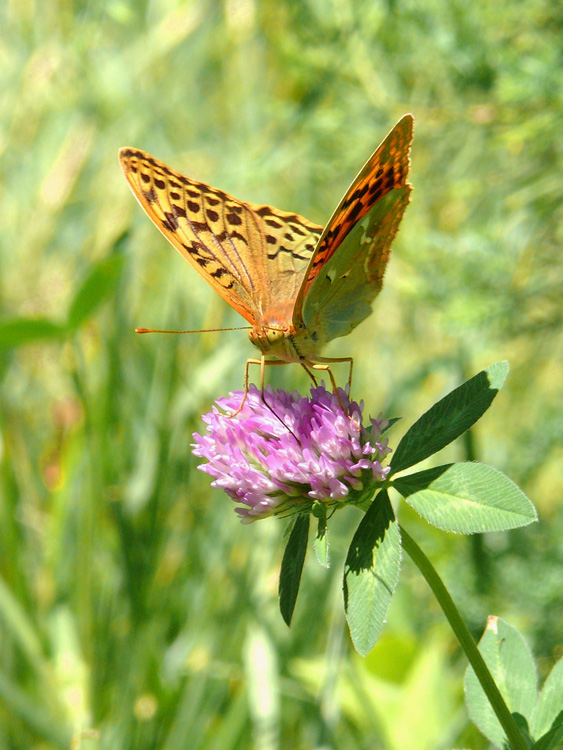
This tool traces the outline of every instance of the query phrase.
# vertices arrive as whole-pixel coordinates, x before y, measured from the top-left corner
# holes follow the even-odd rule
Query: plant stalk
[[[511,714],[486,664],[481,655],[473,638],[439,575],[425,554],[404,528],[400,527],[402,546],[417,566],[432,590],[480,683],[500,723],[513,750],[527,750],[527,744]]]

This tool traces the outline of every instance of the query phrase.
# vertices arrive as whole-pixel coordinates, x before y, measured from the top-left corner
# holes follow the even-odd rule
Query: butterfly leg
[[[310,364],[311,368],[318,371],[326,371],[330,379],[333,391],[342,410],[348,417],[358,428],[360,427],[354,419],[348,415],[348,413],[343,404],[339,394],[337,385],[334,376],[330,367],[330,363],[349,362],[348,391],[350,393],[353,370],[353,358],[347,357],[345,358],[320,358],[320,361]]]
[[[329,374],[333,388],[336,388],[334,379],[331,371],[329,365],[335,363],[349,363],[349,372],[347,384],[349,390],[351,389],[353,370],[353,358],[349,357],[339,358],[325,358],[319,357],[314,364],[310,362],[311,368],[319,370],[326,370]],[[328,365],[325,367],[321,365]]]
[[[312,368],[319,371],[323,371],[327,373],[330,379],[332,385],[333,391],[337,398],[339,405],[346,414],[346,410],[343,405],[340,397],[334,375],[329,365],[325,364],[316,363],[312,364]]]
[[[249,371],[250,365],[261,365],[261,368],[263,368],[264,357],[261,357],[261,359],[249,359],[246,361],[244,375],[244,394],[240,404],[237,410],[231,414],[225,415],[229,418],[233,418],[237,416],[241,411],[245,403],[248,394],[249,386]],[[262,377],[262,390],[263,388],[263,375]]]
[[[307,366],[303,362],[299,362],[303,368],[307,373],[312,380],[314,384],[316,388],[318,384],[316,379],[313,374]]]
[[[353,358],[349,358],[349,368],[348,385],[349,393],[351,393],[351,389],[353,373],[353,366],[354,362]]]
[[[287,363],[283,361],[273,360],[267,360],[264,355],[259,359],[254,358],[246,360],[244,379],[244,394],[240,404],[237,410],[231,414],[227,415],[228,418],[234,418],[240,413],[247,399],[249,388],[249,370],[251,365],[260,365],[260,376],[261,392],[262,398],[267,407],[275,414],[271,408],[267,403],[265,396],[265,369],[266,365],[286,365]]]

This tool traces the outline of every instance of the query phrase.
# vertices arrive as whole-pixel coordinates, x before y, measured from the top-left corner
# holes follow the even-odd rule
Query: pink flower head
[[[235,509],[244,524],[272,515],[288,515],[293,512],[310,512],[316,501],[328,507],[361,502],[388,475],[389,467],[382,467],[381,462],[391,450],[381,435],[388,423],[380,418],[371,420],[370,428],[361,427],[363,403],[350,402],[347,393],[339,388],[339,397],[322,386],[313,388],[309,398],[268,387],[265,392],[265,403],[259,388],[251,385],[242,410],[232,419],[219,409],[232,413],[236,412],[244,395],[240,390],[218,400],[211,412],[202,417],[208,428],[204,435],[194,434],[193,454],[206,460],[198,468],[214,477],[213,486],[223,488],[239,506]]]

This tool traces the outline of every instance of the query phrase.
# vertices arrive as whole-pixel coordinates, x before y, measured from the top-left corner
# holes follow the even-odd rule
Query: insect
[[[227,302],[250,323],[249,339],[261,352],[261,360],[248,360],[244,381],[247,389],[249,363],[262,364],[262,383],[265,363],[299,362],[307,369],[326,369],[336,390],[329,364],[333,362],[352,362],[351,358],[326,358],[319,355],[324,344],[335,338],[346,335],[371,313],[371,304],[380,290],[392,243],[409,200],[411,187],[407,180],[410,163],[409,153],[413,135],[413,116],[407,113],[394,127],[359,172],[324,228],[298,215],[268,206],[244,202],[205,184],[186,177],[141,150],[126,147],[119,151],[120,163],[133,193],[149,217],[166,238]]]

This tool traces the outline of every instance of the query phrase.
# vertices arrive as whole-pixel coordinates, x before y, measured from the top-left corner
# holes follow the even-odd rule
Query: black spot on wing
[[[181,217],[182,218],[186,218],[186,212],[184,208],[180,206],[173,204],[171,204],[175,217],[177,218]]]
[[[369,183],[365,183],[365,184],[355,190],[349,197],[346,202],[346,205],[350,205],[355,201],[361,201],[365,194],[369,188]]]
[[[177,219],[174,214],[169,212],[165,212],[165,220],[162,221],[162,226],[166,229],[172,232],[177,231],[179,225]]]
[[[305,261],[309,259],[309,255],[302,255],[295,251],[290,249],[283,246],[279,246],[275,251],[268,253],[268,259],[273,260],[277,258],[280,253],[289,254],[293,258],[297,260],[301,260]]]
[[[375,195],[380,193],[381,191],[382,185],[383,183],[381,178],[379,178],[372,182],[369,189],[370,197],[371,195],[372,199],[376,196]]]
[[[364,205],[360,202],[355,203],[355,204],[346,218],[348,223],[353,223],[364,208]]]
[[[190,226],[192,230],[195,233],[200,232],[204,232],[208,230],[208,225],[204,222],[199,222],[191,220],[190,221]]]
[[[393,171],[394,170],[390,170],[387,175],[386,178],[386,192],[387,192],[394,188],[395,183],[395,179]]]
[[[223,242],[227,239],[233,240],[236,239],[242,242],[248,246],[248,239],[238,232],[234,230],[225,230],[221,232],[214,235],[219,242]]]

